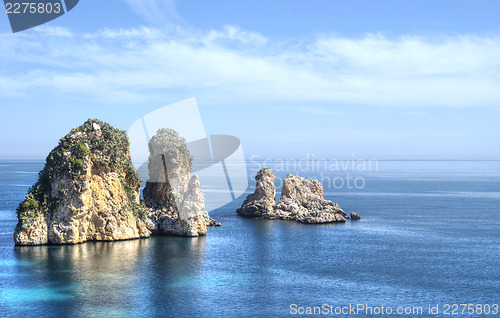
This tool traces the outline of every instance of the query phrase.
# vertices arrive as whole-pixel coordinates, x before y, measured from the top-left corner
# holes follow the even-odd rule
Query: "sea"
[[[89,242],[77,245],[14,247],[13,232],[17,222],[16,208],[43,168],[43,161],[0,161],[0,317],[352,317],[500,317],[500,161],[382,161],[358,163],[314,159],[297,164],[290,160],[241,161],[241,174],[248,178],[249,187],[245,193],[226,205],[209,212],[222,226],[209,228],[207,235],[200,237],[159,237],[113,242]],[[239,217],[235,211],[255,186],[254,175],[263,166],[275,169],[278,195],[284,177],[289,173],[319,180],[323,185],[325,198],[337,202],[344,211],[358,213],[362,220],[331,224],[303,224],[291,221],[248,219]],[[225,190],[204,187],[207,206],[218,205],[212,193]]]

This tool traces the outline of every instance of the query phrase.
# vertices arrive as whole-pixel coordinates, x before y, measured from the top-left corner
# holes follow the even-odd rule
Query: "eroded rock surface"
[[[14,234],[15,245],[73,244],[91,240],[102,241],[122,240],[143,237],[148,237],[151,233],[141,219],[145,219],[147,208],[140,203],[140,187],[142,182],[139,178],[130,160],[128,139],[126,133],[98,120],[89,120],[81,126],[72,130],[69,134],[62,138],[57,146],[48,155],[44,169],[40,172],[38,181],[30,190],[18,208],[18,222]]]
[[[270,168],[264,168],[259,170],[255,177],[256,185],[254,193],[248,195],[241,208],[237,209],[238,214],[245,217],[265,217],[270,218],[275,214],[276,203],[275,199],[276,193],[274,182],[275,178],[274,174]]]
[[[248,195],[241,208],[237,209],[238,214],[245,217],[251,217],[273,219],[293,220],[304,223],[319,223],[342,222],[346,220],[346,213],[336,203],[324,199],[322,186],[320,182],[315,180],[307,180],[303,178],[289,174],[284,180],[280,199],[275,204],[275,197],[276,193],[274,183],[275,175],[269,168],[264,168],[259,171],[255,177],[256,183],[255,193]]]
[[[185,139],[179,136],[173,129],[159,129],[149,142],[150,155],[148,168],[149,172],[149,179],[144,190],[143,195],[146,204],[150,209],[148,218],[151,230],[156,234],[168,235],[197,236],[206,234],[208,225],[220,225],[205,212],[204,196],[200,188],[200,183],[197,176],[191,176],[192,166],[192,157],[188,151]]]
[[[284,180],[281,195],[277,205],[276,214],[277,218],[288,220],[295,220],[304,223],[319,223],[342,222],[346,220],[346,213],[339,207],[337,203],[324,199],[322,186],[320,182],[316,180],[307,180],[301,177],[288,174]]]
[[[187,149],[185,140],[174,131],[169,129],[160,129],[150,142],[149,174],[150,178],[143,193],[145,201],[140,201],[140,189],[142,182],[131,162],[129,151],[129,142],[125,132],[117,129],[104,122],[94,119],[73,130],[60,140],[59,144],[48,155],[44,169],[40,172],[38,181],[30,190],[17,209],[19,220],[14,232],[15,245],[73,244],[89,241],[109,241],[148,237],[153,234],[166,235],[196,236],[205,234],[209,225],[221,225],[211,218],[205,210],[204,199],[198,176],[191,176],[192,158]]]

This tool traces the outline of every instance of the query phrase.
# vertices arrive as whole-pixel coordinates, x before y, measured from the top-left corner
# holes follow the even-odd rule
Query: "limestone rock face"
[[[324,199],[322,186],[320,182],[316,180],[307,180],[301,177],[288,174],[284,180],[281,195],[277,205],[276,214],[277,218],[289,220],[296,220],[303,223],[319,223],[342,222],[346,220],[346,213],[339,207],[337,203]]]
[[[15,230],[14,239],[16,245],[43,245],[48,243],[48,239],[47,222],[44,215],[41,215],[40,218],[31,222],[23,222],[18,225]]]
[[[203,218],[207,226],[220,226],[221,224],[217,222],[212,218],[208,214],[205,210],[204,197],[203,193],[200,188],[201,184],[197,175],[193,175],[189,181],[186,191],[183,196],[183,200],[179,209],[180,213],[180,217],[186,219],[193,215],[197,216],[201,215]],[[203,223],[200,219],[198,222]]]
[[[260,170],[255,177],[256,181],[256,188],[254,193],[249,195],[244,202],[241,208],[237,209],[238,214],[245,217],[254,217],[270,219],[274,219],[293,220],[304,223],[319,223],[342,222],[346,220],[346,213],[335,203],[324,199],[322,186],[320,182],[315,180],[307,180],[303,178],[289,174],[284,180],[280,199],[275,204],[275,198],[274,173],[268,168]]]
[[[189,183],[193,163],[193,159],[189,152],[185,139],[179,135],[175,130],[162,128],[158,130],[154,136],[150,140],[148,144],[150,154],[148,161],[148,171],[149,177],[147,186],[156,183],[168,183],[170,189],[167,197],[160,192],[152,196],[148,196],[148,199],[156,200],[160,204],[164,206],[168,203],[166,200],[171,200],[170,191],[174,196],[175,200],[180,203]]]
[[[147,208],[140,204],[140,187],[142,182],[139,178],[130,160],[128,138],[124,132],[98,120],[89,120],[81,126],[72,130],[69,134],[62,138],[56,148],[48,155],[45,167],[40,173],[38,182],[32,187],[17,209],[19,221],[14,234],[15,245],[66,244],[74,244],[92,240],[97,241],[108,241],[129,239],[149,236],[151,232],[141,219],[145,219]]]
[[[264,168],[259,170],[255,177],[256,185],[254,193],[248,195],[241,208],[237,209],[238,214],[244,217],[266,217],[270,218],[274,215],[276,206],[275,198],[276,192],[274,183],[275,177],[271,169],[267,168]]]
[[[148,168],[149,172],[149,179],[144,190],[143,195],[146,204],[150,209],[148,219],[153,233],[164,235],[197,236],[207,234],[207,225],[221,225],[211,218],[205,210],[204,195],[200,188],[200,182],[197,176],[191,176],[192,166],[192,157],[188,151],[185,139],[179,136],[173,129],[159,129],[149,142],[150,155]]]

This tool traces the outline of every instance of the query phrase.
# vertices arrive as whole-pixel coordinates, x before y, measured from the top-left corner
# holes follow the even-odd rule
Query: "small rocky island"
[[[241,208],[236,211],[240,216],[251,218],[293,220],[304,223],[320,223],[343,222],[347,219],[358,220],[361,218],[355,213],[351,213],[349,217],[336,203],[324,199],[322,186],[320,182],[316,180],[307,180],[301,177],[288,174],[284,180],[280,198],[276,204],[276,192],[274,183],[275,177],[271,169],[264,168],[259,170],[255,178],[256,184],[254,193],[248,195]]]
[[[81,126],[70,131],[48,155],[43,169],[39,174],[39,179],[30,189],[24,200],[17,209],[18,223],[14,232],[15,245],[73,244],[89,241],[112,241],[148,237],[152,235],[170,235],[193,236],[204,235],[207,231],[207,225],[219,225],[204,210],[204,199],[198,178],[191,175],[192,159],[187,149],[185,140],[172,130],[161,129],[149,142],[150,153],[149,179],[144,194],[145,201],[141,201],[140,190],[142,182],[132,164],[129,151],[129,141],[125,131],[119,130],[104,122],[94,119],[86,122]]]

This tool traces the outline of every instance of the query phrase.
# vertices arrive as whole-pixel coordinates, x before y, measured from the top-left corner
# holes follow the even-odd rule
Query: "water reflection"
[[[179,277],[198,277],[202,269],[206,237],[189,238],[179,237],[153,237],[155,238],[115,242],[89,242],[77,245],[21,247],[14,250],[18,262],[32,264],[27,267],[18,267],[18,271],[29,275],[19,275],[16,287],[61,294],[59,305],[53,308],[56,313],[70,316],[78,313],[84,316],[109,316],[127,314],[135,311],[139,314],[160,315],[165,311],[165,304],[175,304],[178,300],[172,299],[169,290],[177,281]],[[196,300],[194,299],[183,299],[183,303]],[[29,281],[22,280],[29,276]],[[45,300],[42,296],[39,301]],[[195,304],[186,304],[191,307]]]

